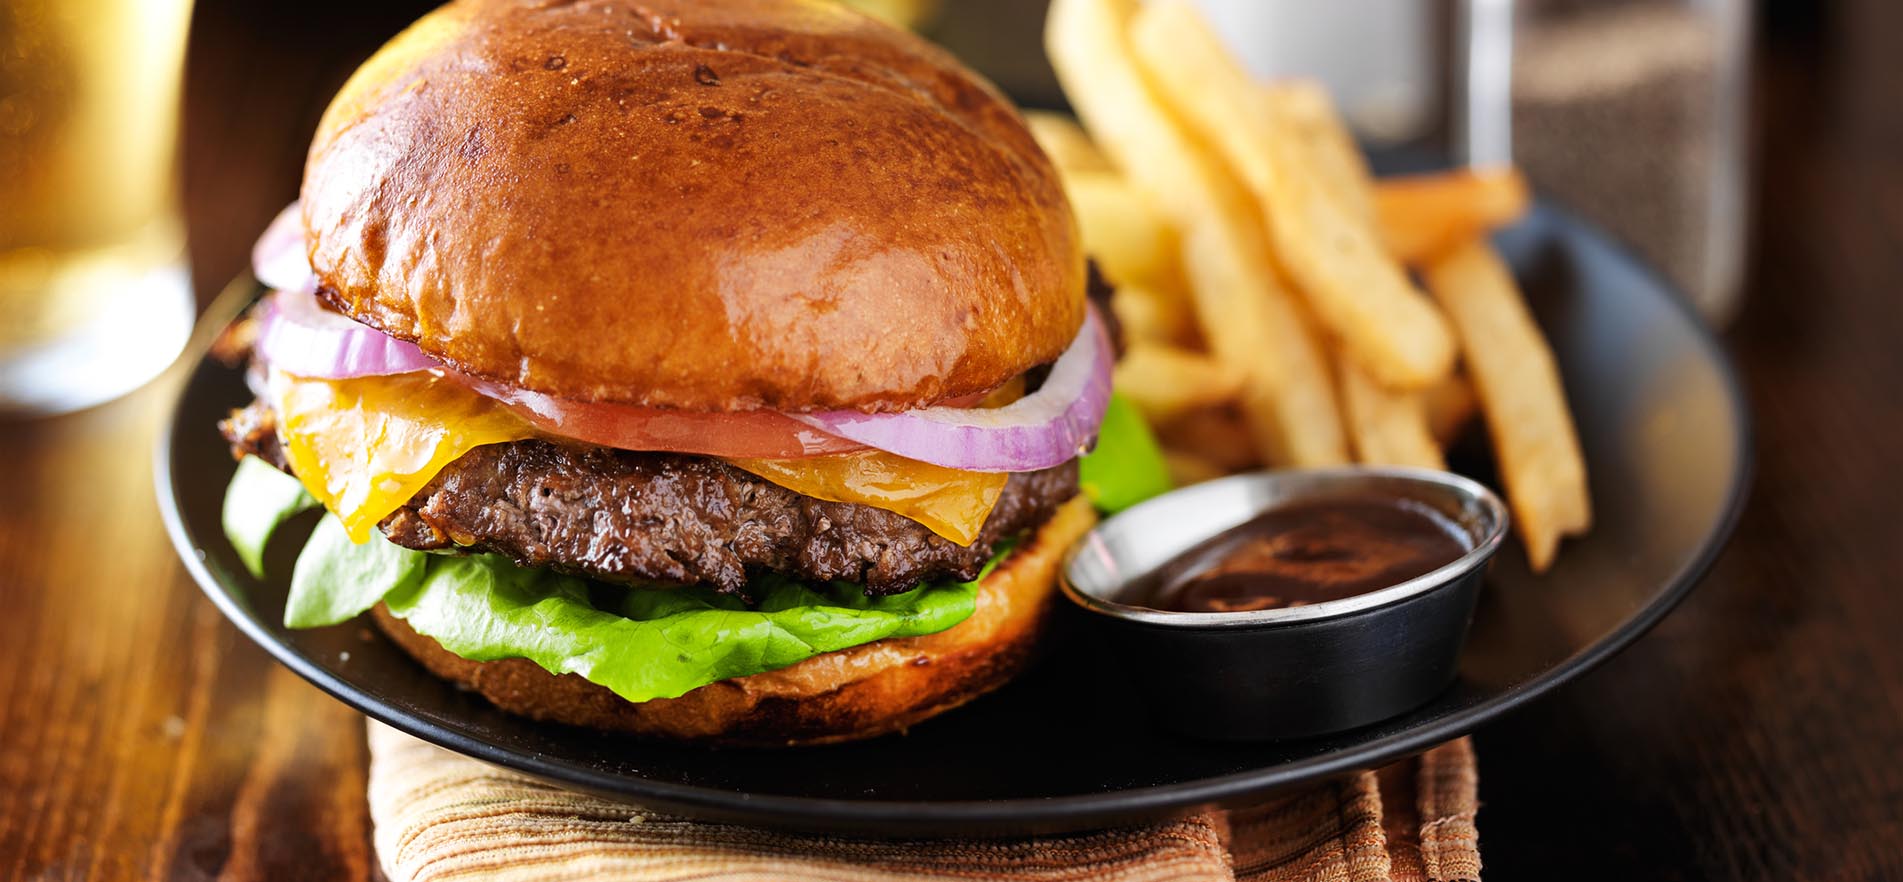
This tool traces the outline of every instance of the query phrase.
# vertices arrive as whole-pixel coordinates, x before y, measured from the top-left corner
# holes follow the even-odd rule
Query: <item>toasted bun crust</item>
[[[926,41],[823,0],[578,0],[561,3],[459,0],[432,12],[385,46],[350,79],[326,111],[310,151],[301,194],[312,264],[332,305],[472,374],[557,396],[693,410],[901,410],[989,390],[1062,352],[1082,322],[1084,269],[1076,228],[1056,176],[1015,111],[995,89]]]
[[[373,612],[382,630],[433,673],[479,693],[501,709],[536,719],[660,738],[740,746],[785,746],[858,740],[897,731],[996,689],[1021,669],[1042,622],[1064,551],[1096,522],[1087,500],[1077,497],[1065,505],[1025,544],[999,565],[982,584],[973,616],[938,635],[883,640],[815,657],[783,669],[710,684],[675,698],[632,703],[576,674],[554,675],[525,658],[477,662],[454,655],[378,605]]]

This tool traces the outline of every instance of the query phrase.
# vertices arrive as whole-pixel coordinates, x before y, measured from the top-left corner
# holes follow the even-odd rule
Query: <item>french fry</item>
[[[1483,240],[1473,240],[1440,256],[1424,267],[1429,288],[1444,308],[1461,341],[1466,362],[1492,441],[1516,524],[1534,571],[1542,572],[1552,563],[1561,537],[1585,532],[1592,522],[1585,466],[1552,352],[1534,322],[1505,264]]]
[[[1213,199],[1209,191],[1223,183],[1217,170],[1199,152],[1143,80],[1133,61],[1126,30],[1137,6],[1136,0],[1052,0],[1047,14],[1045,36],[1047,54],[1070,103],[1098,147],[1112,160],[1113,164],[1169,218],[1180,226],[1182,219],[1195,217]]]
[[[1445,460],[1431,432],[1423,393],[1394,391],[1384,388],[1370,377],[1355,359],[1340,353],[1337,363],[1348,430],[1359,462],[1372,465],[1393,465],[1437,469],[1445,469]]]
[[[1130,36],[1139,64],[1159,91],[1202,139],[1206,140],[1248,186],[1260,204],[1277,257],[1319,321],[1383,384],[1400,389],[1422,389],[1449,373],[1455,356],[1451,334],[1431,303],[1414,289],[1400,265],[1384,249],[1371,228],[1326,194],[1303,164],[1302,154],[1257,101],[1258,89],[1187,0],[1157,0],[1145,4],[1132,23]],[[1088,84],[1066,81],[1073,99]],[[1082,114],[1096,132],[1095,113]]]
[[[1100,147],[1181,233],[1183,262],[1204,336],[1215,356],[1242,374],[1245,388],[1240,402],[1261,458],[1283,465],[1334,465],[1347,460],[1339,413],[1323,353],[1304,316],[1278,278],[1268,252],[1260,220],[1223,167],[1205,154],[1160,102],[1133,62],[1127,29],[1136,9],[1133,0],[1052,0],[1047,17],[1046,48],[1069,98]]]
[[[1048,111],[1027,111],[1024,117],[1031,134],[1062,176],[1067,178],[1074,174],[1115,173],[1115,167],[1073,117],[1064,114]]]
[[[1263,465],[1243,413],[1235,406],[1217,406],[1190,411],[1169,422],[1156,424],[1154,428],[1160,443],[1166,449],[1188,453],[1226,473],[1250,470]]]
[[[1179,276],[1176,235],[1145,197],[1115,172],[1083,172],[1065,178],[1066,192],[1077,218],[1084,248],[1114,285],[1163,285]]]
[[[937,8],[937,4],[928,0],[846,0],[846,4],[899,27],[914,29],[926,22]]]
[[[1235,398],[1242,384],[1242,375],[1231,367],[1210,357],[1176,347],[1142,340],[1132,340],[1115,367],[1113,386],[1123,395],[1153,424],[1169,421],[1191,410],[1227,403]]]
[[[1175,450],[1165,450],[1163,456],[1173,484],[1177,486],[1186,486],[1222,477],[1227,473],[1222,468],[1192,453]]]
[[[1471,384],[1463,373],[1456,372],[1422,393],[1430,429],[1437,443],[1444,449],[1457,442],[1476,412],[1478,406]]]
[[[1379,465],[1397,465],[1436,469],[1446,468],[1441,443],[1434,434],[1427,395],[1448,385],[1455,375],[1450,373],[1423,392],[1390,390],[1374,380],[1357,360],[1337,350],[1335,366],[1348,433],[1359,463]],[[1325,194],[1364,225],[1375,224],[1375,184],[1367,164],[1325,89],[1313,81],[1291,80],[1271,84],[1259,94],[1272,118],[1296,141],[1305,154],[1305,165]]]
[[[1256,102],[1265,105],[1264,112],[1295,139],[1305,157],[1304,165],[1314,173],[1316,181],[1334,201],[1364,225],[1372,225],[1376,218],[1372,175],[1366,161],[1324,87],[1311,80],[1288,80],[1269,84],[1258,92]]]
[[[1245,374],[1239,402],[1265,464],[1308,467],[1343,464],[1350,461],[1338,403],[1319,338],[1252,233],[1247,212],[1236,206],[1196,224],[1184,236],[1185,261],[1197,302],[1201,328],[1213,351]]]
[[[1184,294],[1161,287],[1125,284],[1117,286],[1111,297],[1111,309],[1123,329],[1125,338],[1133,343],[1139,341],[1176,346],[1192,346],[1199,338],[1193,305]]]
[[[1365,226],[1374,223],[1373,177],[1363,156],[1325,89],[1311,80],[1290,80],[1270,84],[1258,94],[1267,114],[1303,153],[1303,165],[1324,194]],[[1335,368],[1348,435],[1359,463],[1445,469],[1445,459],[1432,433],[1424,393],[1390,390],[1374,380],[1357,360],[1336,349]],[[1445,378],[1429,388],[1434,390],[1447,382]]]
[[[1047,111],[1031,111],[1025,115],[1035,138],[1058,167],[1078,221],[1084,248],[1118,290],[1121,299],[1142,301],[1115,308],[1127,331],[1158,341],[1185,343],[1194,338],[1192,307],[1186,302],[1178,259],[1177,236],[1146,197],[1125,180],[1071,116]]]
[[[1384,178],[1374,189],[1374,206],[1381,238],[1388,252],[1405,263],[1416,265],[1517,219],[1527,210],[1530,198],[1526,180],[1516,168],[1507,167]]]

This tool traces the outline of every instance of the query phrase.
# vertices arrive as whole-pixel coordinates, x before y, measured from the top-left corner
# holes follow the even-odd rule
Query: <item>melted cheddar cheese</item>
[[[363,543],[374,526],[421,490],[442,468],[477,446],[534,437],[535,428],[504,405],[477,394],[454,381],[427,372],[336,380],[302,379],[273,370],[270,383],[278,419],[278,431],[289,465],[309,492],[339,519],[354,542]]]
[[[1002,492],[1009,474],[963,471],[916,461],[878,450],[869,449],[850,453],[800,459],[727,459],[730,464],[799,493],[827,501],[860,503],[892,511],[926,526],[935,533],[962,546],[972,544]]]
[[[354,541],[365,542],[376,525],[426,486],[443,468],[475,447],[538,436],[535,427],[504,405],[475,392],[453,380],[427,373],[334,380],[306,379],[273,370],[270,385],[281,442],[290,466],[309,492],[338,518]],[[1007,474],[960,471],[911,460],[875,449],[844,454],[796,459],[728,459],[732,465],[801,494],[831,501],[864,504],[895,512],[960,545],[969,545],[977,536],[1008,480]]]

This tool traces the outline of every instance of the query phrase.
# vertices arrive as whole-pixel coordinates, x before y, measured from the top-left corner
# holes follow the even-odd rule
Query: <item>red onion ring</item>
[[[1088,451],[1107,409],[1111,384],[1112,348],[1093,308],[1074,342],[1058,359],[1046,381],[1035,393],[1005,407],[995,409],[935,407],[898,413],[872,414],[849,411],[789,415],[823,431],[908,458],[952,468],[975,471],[1032,471],[1057,466]]]
[[[336,379],[405,373],[440,367],[438,362],[424,354],[415,344],[395,338],[346,317],[321,308],[310,285],[298,289],[275,291],[263,306],[256,349],[266,362],[290,374],[306,377]]]
[[[254,276],[269,287],[281,290],[298,290],[306,287],[315,288],[316,280],[308,259],[299,202],[294,202],[281,211],[256,242],[252,251],[252,264]]]
[[[776,415],[770,424],[759,414],[750,423],[730,422],[711,435],[741,434],[781,456],[824,453],[864,445],[944,467],[991,472],[1033,471],[1059,465],[1086,452],[1094,440],[1108,404],[1113,353],[1100,321],[1092,308],[1072,345],[1059,357],[1044,385],[1036,393],[999,409],[940,406],[893,414],[867,414],[854,411]],[[322,308],[314,298],[317,280],[308,262],[299,203],[293,203],[281,212],[255,244],[252,255],[254,275],[277,290],[263,307],[257,349],[265,361],[293,375],[329,379],[396,374],[442,367],[416,346]],[[471,382],[477,391],[518,408],[544,429],[618,447],[638,435],[642,442],[672,449],[728,446],[697,437],[712,428],[701,421],[629,408],[572,402],[489,383]],[[814,436],[790,427],[798,423],[833,437]],[[638,432],[624,427],[644,423]]]

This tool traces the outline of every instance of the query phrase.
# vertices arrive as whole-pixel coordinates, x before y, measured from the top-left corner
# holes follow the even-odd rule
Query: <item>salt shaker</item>
[[[1477,165],[1517,162],[1542,192],[1609,230],[1667,276],[1711,321],[1723,323],[1737,308],[1747,215],[1745,129],[1749,8],[1742,0],[1337,0],[1197,0],[1238,53],[1262,76],[1309,76],[1326,82],[1356,133],[1373,148],[1402,146]]]

